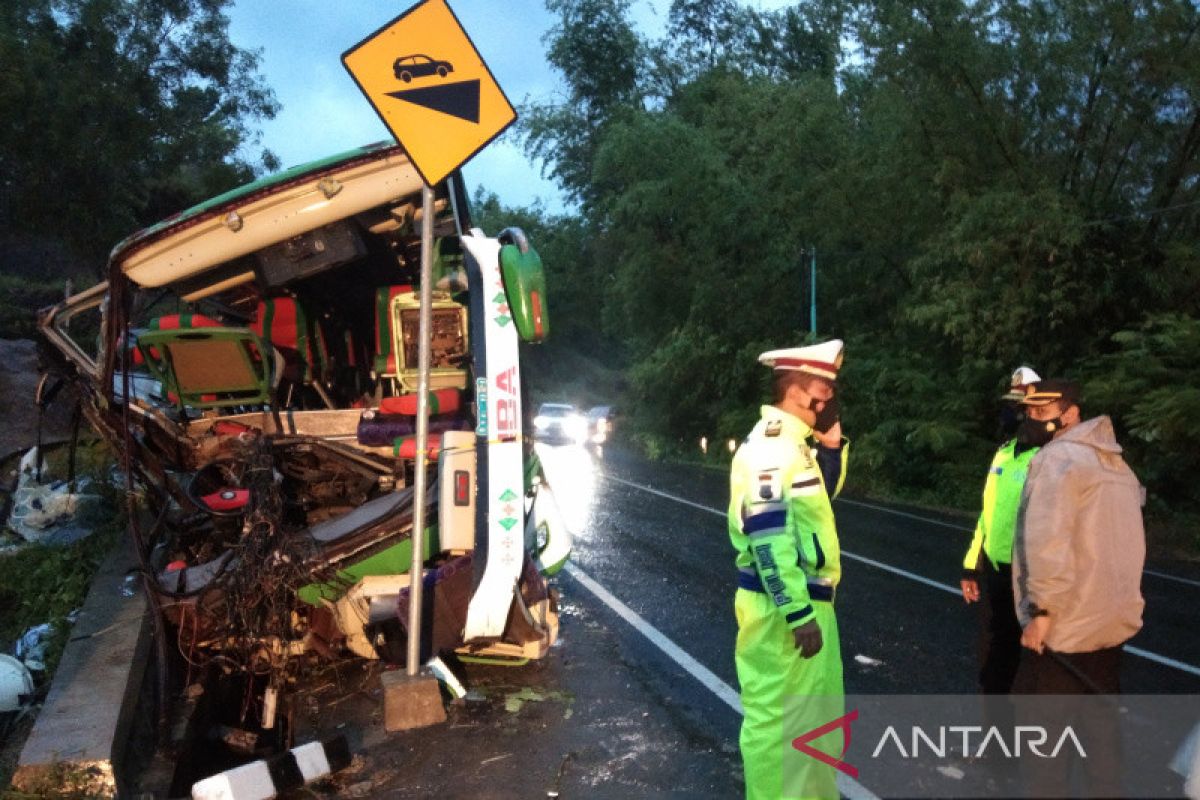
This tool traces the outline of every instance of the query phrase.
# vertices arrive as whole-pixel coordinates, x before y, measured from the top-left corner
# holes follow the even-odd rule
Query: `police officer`
[[[964,571],[960,584],[964,600],[969,604],[979,601],[983,595],[980,611],[979,684],[983,694],[1009,694],[1019,664],[1021,630],[1015,611],[1012,588],[1012,561],[1013,539],[1021,495],[1030,463],[1039,447],[1015,437],[1005,442],[994,454],[984,485],[982,510],[969,548],[963,562]],[[1009,392],[1001,398],[1005,408],[1014,403],[1019,410],[1027,386],[1041,380],[1032,368],[1022,366],[1012,373]]]
[[[737,451],[733,459],[728,527],[739,573],[734,607],[739,627],[735,655],[744,715],[740,738],[747,798],[778,798],[784,795],[783,755],[788,741],[804,731],[784,730],[784,699],[796,696],[835,698],[840,707],[843,692],[842,661],[833,601],[840,574],[840,549],[829,497],[840,490],[848,447],[842,439],[840,422],[833,418],[835,382],[842,360],[843,342],[832,340],[821,344],[762,353],[758,360],[775,371],[774,404],[761,407],[761,419]],[[804,786],[803,796],[838,798],[833,768],[815,759],[802,757],[797,763],[804,774],[788,776],[788,785]],[[816,440],[815,452],[809,445],[810,436]]]

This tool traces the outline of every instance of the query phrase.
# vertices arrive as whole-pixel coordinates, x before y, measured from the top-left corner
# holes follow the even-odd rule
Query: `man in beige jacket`
[[[1078,385],[1066,380],[1045,380],[1030,386],[1023,402],[1027,409],[1024,436],[1045,442],[1031,463],[1022,496],[1014,542],[1013,579],[1017,617],[1022,627],[1022,658],[1016,682],[1019,691],[1041,694],[1118,693],[1122,645],[1141,628],[1144,602],[1139,586],[1146,552],[1141,510],[1143,489],[1122,457],[1108,416],[1081,420]]]

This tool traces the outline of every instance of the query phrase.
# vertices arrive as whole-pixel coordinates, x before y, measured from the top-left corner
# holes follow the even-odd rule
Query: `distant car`
[[[558,403],[543,403],[539,408],[534,419],[535,438],[548,441],[566,441],[581,444],[588,439],[588,421],[573,405]]]
[[[394,63],[393,68],[396,78],[406,83],[411,82],[413,78],[437,75],[443,78],[455,70],[450,62],[433,59],[426,55],[420,54],[414,54],[397,58]]]
[[[605,405],[592,407],[587,413],[588,433],[588,442],[594,444],[602,444],[610,438],[614,429],[615,408]]]

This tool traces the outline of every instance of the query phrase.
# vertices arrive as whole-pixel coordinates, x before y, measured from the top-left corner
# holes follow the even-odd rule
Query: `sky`
[[[260,71],[283,107],[274,119],[261,122],[262,145],[276,153],[285,168],[392,137],[342,66],[341,54],[409,9],[415,0],[235,0],[230,15],[230,38],[237,47],[261,51]],[[556,21],[539,0],[447,0],[512,104],[519,109],[526,101],[556,101],[565,95],[558,75],[545,60],[544,37]],[[566,211],[566,200],[554,184],[541,176],[541,165],[531,163],[510,130],[481,151],[462,168],[468,190],[472,195],[480,184],[510,207],[532,206],[539,201],[548,212]],[[632,0],[629,18],[642,35],[653,40],[663,36],[671,0]],[[795,0],[750,0],[755,8],[779,8]]]
[[[341,64],[341,54],[414,5],[410,0],[388,3],[372,0],[238,0],[229,12],[231,42],[244,49],[261,50],[260,71],[282,106],[275,119],[261,122],[262,142],[288,167],[373,142],[392,138]],[[558,75],[545,60],[543,38],[555,22],[540,0],[448,0],[452,8],[510,101],[518,108],[528,100],[547,101],[563,97]],[[529,206],[539,202],[549,211],[564,211],[566,201],[553,183],[541,177],[540,166],[529,162],[511,131],[491,143],[462,168],[469,193],[480,185],[510,206]],[[658,37],[663,32],[669,0],[636,0],[630,13],[643,35]]]

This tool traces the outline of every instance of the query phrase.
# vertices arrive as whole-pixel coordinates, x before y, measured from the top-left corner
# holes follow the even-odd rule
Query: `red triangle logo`
[[[792,741],[793,748],[854,778],[858,778],[859,770],[839,758],[835,758],[807,744],[836,729],[840,728],[843,733],[843,744],[840,756],[844,757],[851,740],[851,723],[858,719],[857,709],[803,734]]]

